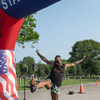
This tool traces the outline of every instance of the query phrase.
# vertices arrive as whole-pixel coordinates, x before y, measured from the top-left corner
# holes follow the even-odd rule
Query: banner
[[[22,18],[26,16],[34,13],[40,10],[53,4],[61,0],[0,0],[0,7],[4,12],[10,16],[11,16],[15,18]]]
[[[16,69],[14,59],[14,51],[8,50],[0,50],[0,100],[15,100],[16,99],[17,100],[18,98],[17,86],[16,79]]]

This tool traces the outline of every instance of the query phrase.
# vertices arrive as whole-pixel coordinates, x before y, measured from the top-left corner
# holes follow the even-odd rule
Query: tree
[[[44,71],[48,76],[50,74],[51,70],[51,66],[46,64],[44,64]]]
[[[72,63],[68,61],[69,60],[62,59],[62,63],[64,64],[68,63]]]
[[[20,68],[18,63],[16,63],[16,75],[20,75]]]
[[[76,66],[73,66],[71,70],[72,70],[72,74],[74,75],[74,82],[76,80],[76,76],[75,78],[76,74],[77,68]]]
[[[38,62],[38,64],[37,65],[40,70],[36,71],[36,74],[40,77],[40,76],[46,76],[46,75],[49,75],[51,70],[51,66],[46,64],[42,64],[41,62]],[[41,71],[41,70],[43,70]],[[42,71],[44,71],[42,72]],[[44,73],[43,73],[44,72]]]
[[[28,15],[30,16],[26,16],[24,20],[19,34],[17,40],[17,42],[19,46],[22,45],[23,49],[25,47],[24,44],[26,42],[31,42],[31,46],[34,47],[33,44],[38,42],[39,38],[39,34],[35,31],[34,32],[34,28],[36,28],[36,22],[35,24],[36,19],[32,17],[34,16],[32,15]]]
[[[33,65],[35,62],[34,58],[29,56],[28,57],[24,57],[22,61],[19,62],[19,64],[20,70],[26,67],[28,67],[28,72],[27,72],[24,74],[31,75],[34,73],[33,69]],[[21,75],[23,74],[22,72]]]
[[[81,64],[80,64],[78,65],[77,66],[77,75],[81,76],[80,77],[80,81],[81,79],[82,71]]]
[[[82,69],[80,64],[78,65],[77,66],[77,75],[80,75],[81,77],[82,73]]]
[[[68,53],[72,56],[68,59],[71,61],[73,61],[81,59],[83,56],[84,55],[88,56],[85,58],[88,59],[93,58],[99,55],[100,53],[100,43],[95,41],[91,39],[89,40],[85,40],[76,42],[72,48],[72,52]]]
[[[21,84],[21,76],[20,78],[21,71],[19,65],[19,63],[16,63],[16,75],[18,76],[19,84],[20,86]]]
[[[69,75],[67,74],[70,73],[71,69],[71,68],[72,67],[68,67],[65,71],[65,76]],[[63,59],[62,62],[64,64],[66,64],[69,63],[67,64],[72,63],[67,60]]]
[[[84,62],[83,61],[81,68],[82,66],[82,70],[86,70],[87,71],[85,72],[90,74],[89,68],[91,64],[91,60],[97,57],[98,57],[98,56],[100,53],[100,43],[95,41],[91,39],[89,40],[85,40],[76,42],[72,48],[72,50],[69,54],[72,56],[69,58],[69,61],[73,62],[78,60],[82,59],[85,54],[86,56],[86,58]]]
[[[100,61],[98,60],[93,60],[91,64],[91,69],[92,73],[96,74],[94,75],[99,75],[100,73]]]
[[[70,72],[71,74],[71,69],[73,68],[69,67],[67,68],[66,68],[65,73],[66,77]]]
[[[40,63],[42,62],[37,62],[39,63],[37,65],[39,69],[41,69],[41,70],[38,70],[37,72],[36,70],[36,74],[40,77],[41,76],[45,76],[43,75],[45,74],[40,71],[42,70],[44,73],[44,66],[45,65]]]

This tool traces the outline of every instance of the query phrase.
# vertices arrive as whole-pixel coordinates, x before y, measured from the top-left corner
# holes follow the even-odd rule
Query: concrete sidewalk
[[[61,87],[59,100],[100,100],[100,84],[99,82],[97,87],[96,84],[97,83],[85,83],[87,84],[83,84],[83,86],[85,93],[84,94],[80,94],[78,93],[80,90],[80,84],[76,85],[70,85]],[[31,93],[28,89],[26,92],[26,100],[51,100],[50,91],[51,90],[44,89],[40,89],[38,90],[34,93]],[[24,98],[24,91],[19,91],[18,93],[19,99],[17,100],[23,100]],[[72,95],[67,94],[69,93],[69,90],[72,91],[76,92]]]

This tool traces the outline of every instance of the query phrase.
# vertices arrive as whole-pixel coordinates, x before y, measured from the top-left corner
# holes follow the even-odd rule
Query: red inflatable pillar
[[[24,19],[25,18],[17,19],[12,17],[8,15],[0,9],[0,49],[7,50],[13,50],[15,47],[15,45],[17,38],[18,35],[22,24]]]
[[[23,22],[24,18],[18,19],[12,17],[8,15],[0,9],[0,100],[18,100],[17,84],[16,81],[16,69],[14,59],[14,51],[13,51],[15,47],[15,45],[20,29]]]

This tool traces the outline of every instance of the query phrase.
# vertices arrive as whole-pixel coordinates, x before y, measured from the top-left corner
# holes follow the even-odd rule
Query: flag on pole
[[[0,100],[18,100],[17,86],[16,79],[16,71],[14,59],[14,51],[8,50],[0,50]]]

